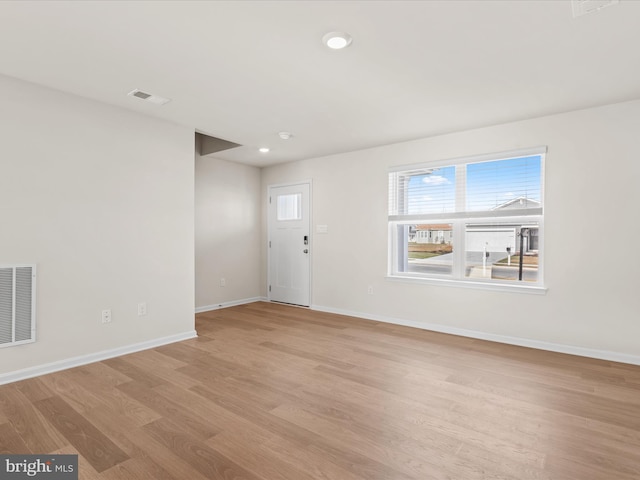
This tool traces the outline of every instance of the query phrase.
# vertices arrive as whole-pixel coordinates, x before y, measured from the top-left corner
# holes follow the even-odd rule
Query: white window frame
[[[394,167],[389,170],[390,174],[402,172],[415,172],[441,167],[456,167],[455,198],[456,212],[437,214],[396,215],[391,214],[399,203],[408,202],[408,198],[401,198],[403,187],[399,182],[389,182],[390,214],[388,220],[388,270],[387,279],[394,281],[442,285],[539,294],[547,293],[544,284],[544,179],[546,146],[527,149],[454,159],[415,165],[406,165]],[[524,225],[538,223],[538,282],[531,282],[473,278],[465,277],[466,261],[466,229],[468,224],[503,224],[503,223]],[[466,164],[511,159],[535,155],[541,157],[541,206],[537,208],[515,209],[487,212],[466,212]],[[453,265],[451,274],[434,274],[407,272],[399,270],[401,251],[405,246],[400,244],[397,229],[398,225],[436,224],[448,223],[452,225],[453,241]],[[518,256],[512,258],[517,262]]]

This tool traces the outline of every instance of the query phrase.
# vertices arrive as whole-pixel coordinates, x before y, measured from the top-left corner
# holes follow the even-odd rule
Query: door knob
[[[308,253],[308,249],[304,249],[303,251],[304,253]]]

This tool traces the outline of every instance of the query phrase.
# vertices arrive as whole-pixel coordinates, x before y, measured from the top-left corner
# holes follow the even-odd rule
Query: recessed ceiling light
[[[267,147],[261,147],[260,149],[259,147],[259,152],[262,153],[267,153],[271,150]]]
[[[342,49],[350,45],[353,39],[349,34],[342,32],[329,32],[323,36],[323,42],[328,48],[336,50]]]
[[[283,131],[278,133],[279,137],[284,140],[289,140],[292,136],[293,135],[289,132]]]

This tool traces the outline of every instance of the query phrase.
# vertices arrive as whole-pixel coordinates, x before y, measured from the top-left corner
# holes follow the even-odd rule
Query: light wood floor
[[[640,478],[640,367],[526,349],[273,304],[257,303],[197,315],[199,338],[0,387],[0,453],[79,453],[81,479],[370,480],[490,479],[529,480],[636,480]]]

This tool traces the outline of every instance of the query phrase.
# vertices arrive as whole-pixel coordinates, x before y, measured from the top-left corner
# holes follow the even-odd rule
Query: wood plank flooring
[[[81,479],[240,480],[640,480],[640,367],[509,346],[262,302],[197,315],[198,338],[0,387],[0,453],[78,453]]]

